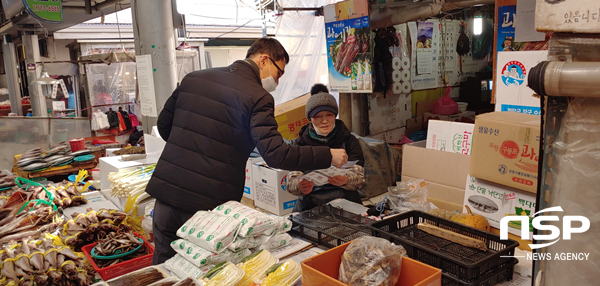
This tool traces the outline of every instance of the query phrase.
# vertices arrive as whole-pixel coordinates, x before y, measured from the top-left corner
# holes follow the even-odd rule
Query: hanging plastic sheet
[[[559,135],[553,145],[554,155],[551,175],[549,176],[550,190],[549,206],[560,206],[564,212],[554,212],[543,215],[556,215],[562,219],[551,224],[564,231],[562,224],[565,216],[583,216],[590,220],[590,229],[582,233],[574,233],[571,240],[559,239],[553,244],[546,248],[546,253],[552,254],[552,259],[542,264],[544,280],[544,285],[548,286],[561,285],[597,285],[598,275],[600,271],[600,229],[596,226],[600,225],[600,194],[597,189],[600,184],[600,172],[598,166],[600,166],[600,99],[594,98],[575,98],[570,103],[560,128]],[[561,255],[567,254],[577,254],[585,260],[562,261]],[[574,221],[572,228],[580,228],[582,224]],[[588,254],[587,258],[578,254]],[[541,241],[540,243],[547,243],[552,241]]]
[[[272,94],[275,100],[275,104],[279,104],[293,99],[310,91],[311,86],[316,83],[328,84],[328,76],[326,46],[325,27],[323,16],[315,16],[315,11],[285,11],[278,21],[276,33],[276,37],[286,49],[290,56],[290,62],[286,66],[286,71],[284,75],[279,81],[279,86]],[[284,7],[320,7],[326,5],[332,4],[340,1],[326,0],[309,1],[305,0],[288,0],[279,2]]]

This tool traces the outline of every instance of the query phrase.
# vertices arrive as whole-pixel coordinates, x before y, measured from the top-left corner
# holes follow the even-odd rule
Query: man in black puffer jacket
[[[274,117],[274,98],[268,93],[275,89],[289,59],[289,55],[276,39],[263,38],[256,41],[249,49],[245,60],[236,61],[228,67],[203,70],[188,74],[166,103],[158,119],[158,129],[161,136],[167,143],[146,190],[156,201],[153,218],[153,229],[156,248],[153,259],[153,264],[159,264],[176,254],[169,244],[177,239],[176,230],[199,210],[210,210],[229,200],[239,201],[242,197],[245,178],[245,165],[250,153],[256,146],[266,163],[271,167],[292,170],[320,169],[335,165],[344,165],[347,161],[347,155],[343,149],[331,149],[325,146],[290,146],[284,143]]]

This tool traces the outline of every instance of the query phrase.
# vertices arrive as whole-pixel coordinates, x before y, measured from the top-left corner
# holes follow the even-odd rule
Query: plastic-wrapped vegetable
[[[292,286],[301,275],[302,273],[301,267],[294,261],[289,258],[286,262],[282,263],[278,263],[269,268],[265,273],[266,277],[260,285],[263,286]]]
[[[227,249],[220,253],[214,253],[204,249],[197,245],[187,240],[182,239],[178,239],[171,243],[171,247],[180,255],[187,259],[188,261],[197,266],[200,267],[208,265],[214,265],[226,261],[231,261],[240,260],[244,257],[251,254],[249,250],[241,250],[240,252],[236,253],[228,249]]]
[[[270,250],[274,250],[285,246],[290,244],[292,240],[292,238],[289,234],[285,233],[281,234],[278,234],[271,237],[262,235],[258,238],[261,242],[260,249]]]
[[[273,228],[263,233],[265,235],[270,235],[270,236],[278,234],[285,233],[291,230],[292,226],[292,222],[286,217],[271,215],[267,215],[276,222]]]
[[[184,225],[177,231],[177,235],[181,238],[186,239],[195,244],[209,251],[217,253],[224,252],[234,240],[237,235],[241,225],[241,222],[233,217],[224,215],[214,212],[202,211],[198,211],[194,216],[184,223]]]
[[[244,276],[236,286],[247,286],[256,281],[259,280],[270,267],[278,261],[274,257],[269,251],[261,250],[249,256],[244,258],[240,264],[237,265],[245,272]]]
[[[234,218],[241,222],[239,236],[244,237],[256,236],[266,231],[271,230],[276,226],[276,222],[266,214],[235,201],[229,201],[213,209],[213,212]]]
[[[205,275],[213,266],[204,266],[200,268],[193,264],[181,255],[177,254],[165,262],[165,268],[171,272],[176,276],[181,279],[185,279],[187,277],[191,277],[197,279]]]
[[[339,280],[342,282],[351,286],[392,286],[396,284],[401,272],[401,262],[404,255],[406,255],[406,250],[401,246],[397,246],[384,239],[368,236],[364,236],[356,239],[352,241],[343,254],[339,272]]]
[[[204,286],[232,286],[236,285],[244,275],[244,271],[239,268],[230,262],[223,262],[213,267],[200,281],[200,284]]]

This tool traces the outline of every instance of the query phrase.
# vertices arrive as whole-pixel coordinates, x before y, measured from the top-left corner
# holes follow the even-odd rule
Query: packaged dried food
[[[402,258],[406,254],[406,250],[401,246],[395,245],[384,239],[369,236],[366,236],[354,239],[343,253],[339,273],[339,280],[342,282],[351,286],[391,286],[396,285],[400,275]]]

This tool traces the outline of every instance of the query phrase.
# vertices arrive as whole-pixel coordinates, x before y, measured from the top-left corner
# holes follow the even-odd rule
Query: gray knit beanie
[[[318,93],[313,95],[308,99],[305,110],[306,117],[310,120],[312,118],[317,114],[322,111],[329,111],[333,113],[337,116],[338,114],[338,107],[337,103],[335,99],[331,94],[323,92]]]

